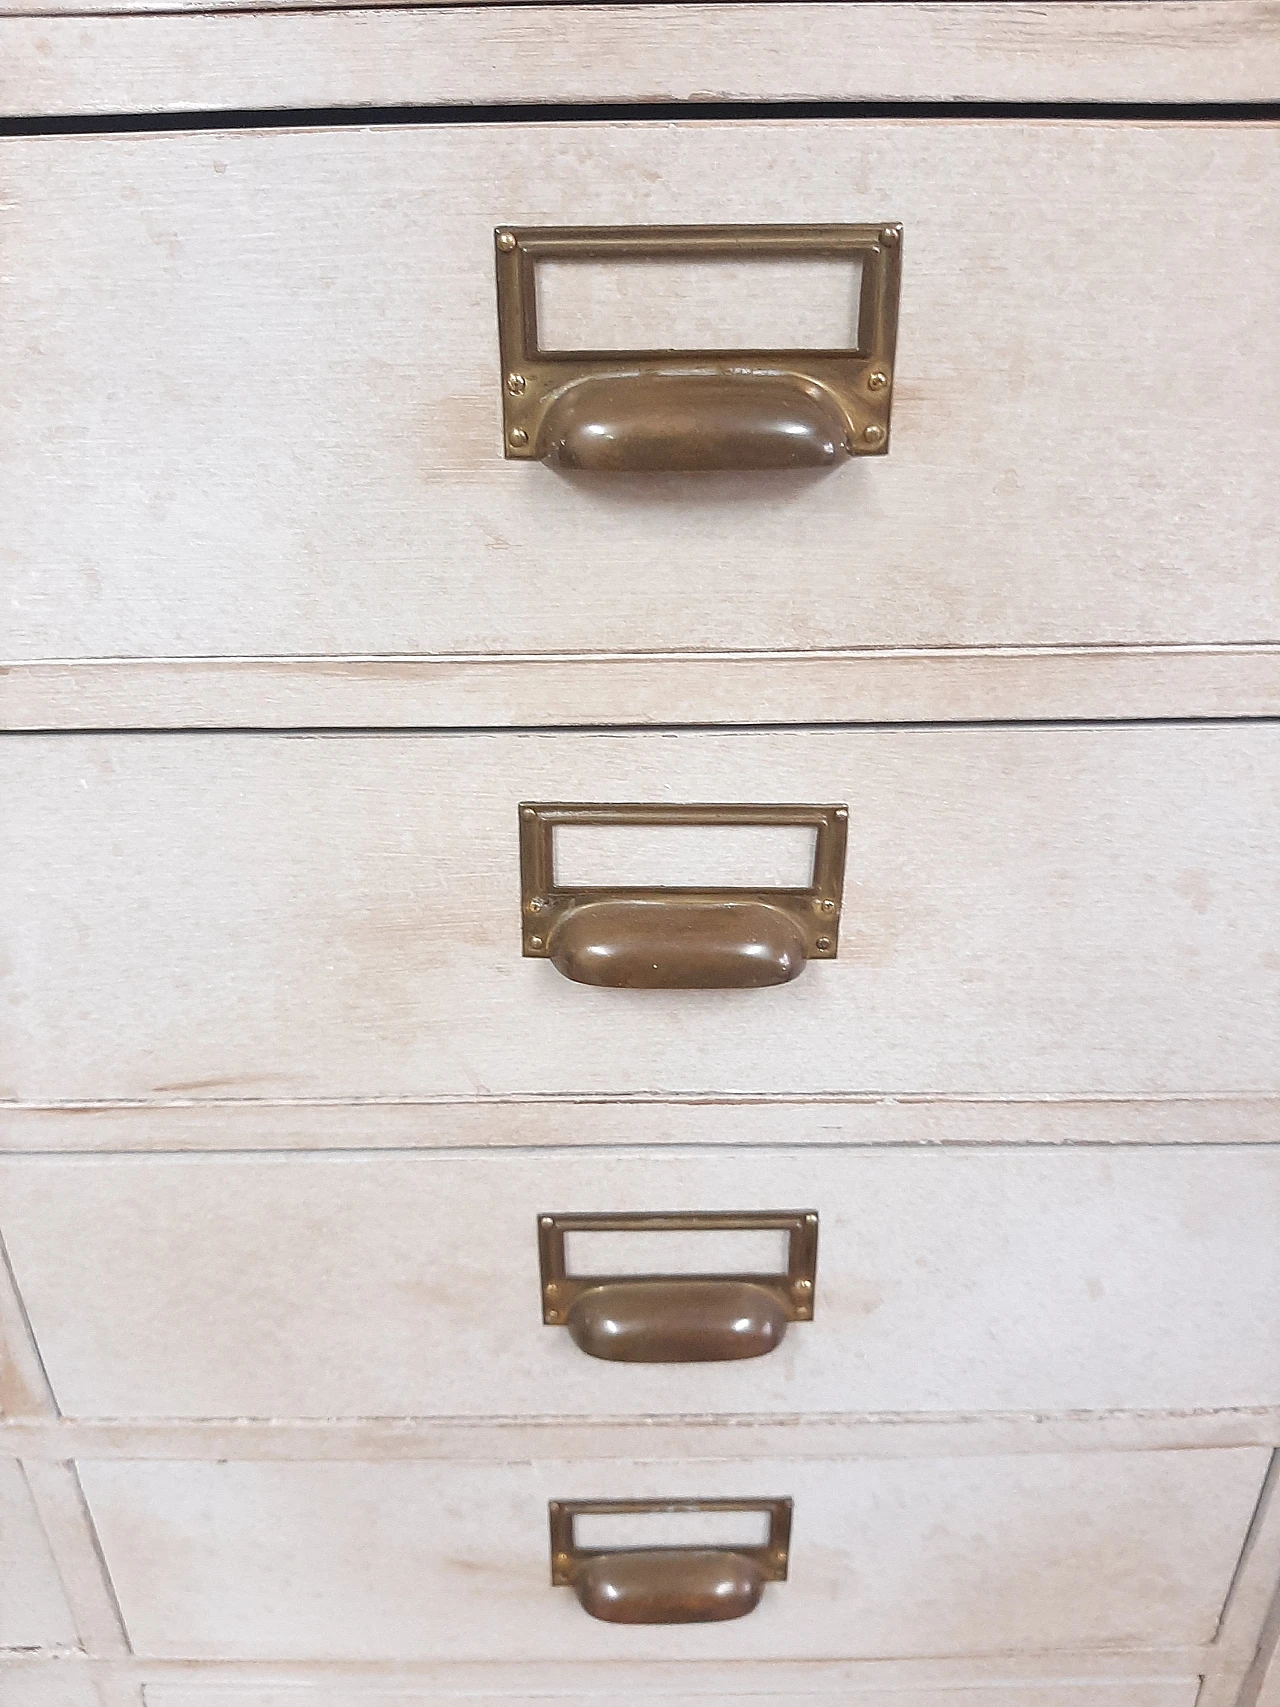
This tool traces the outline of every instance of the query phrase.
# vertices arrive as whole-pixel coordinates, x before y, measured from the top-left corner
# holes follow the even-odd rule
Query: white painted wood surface
[[[951,1093],[1021,1097],[1276,1091],[1280,969],[1275,898],[1280,728],[1263,724],[1175,727],[884,730],[605,735],[17,737],[3,745],[10,984],[6,1094],[36,1104],[119,1098],[148,1102],[558,1095],[734,1096]],[[519,951],[518,801],[612,799],[848,802],[850,842],[840,954],[779,989],[747,992],[622,992],[576,986]]]
[[[579,656],[154,660],[0,664],[0,727],[11,730],[169,728],[447,727],[736,723],[1080,719],[1280,715],[1280,646],[976,649],[831,653],[583,654]]]
[[[638,1707],[681,1707],[725,1698],[726,1688],[764,1707],[800,1698],[822,1707],[870,1699],[871,1707],[895,1707],[900,1696],[942,1697],[938,1707],[954,1707],[947,1694],[973,1692],[1021,1707],[1023,1691],[1074,1689],[1062,1707],[1084,1707],[1087,1691],[1102,1690],[1103,1707],[1117,1707],[1110,1692],[1126,1688],[1149,1693],[1164,1707],[1160,1690],[1187,1690],[1201,1670],[1217,1666],[1211,1647],[1140,1654],[1075,1652],[1068,1660],[1050,1655],[939,1660],[685,1662],[617,1665],[608,1661],[451,1663],[447,1662],[246,1662],[139,1660],[89,1666],[106,1707],[148,1707],[144,1692],[183,1690],[186,1695],[213,1693],[218,1707],[229,1693],[274,1696],[288,1690],[285,1707],[331,1706],[324,1693],[340,1687],[343,1707],[385,1707],[389,1695],[395,1707],[428,1701],[477,1707],[476,1696],[491,1700],[494,1707],[528,1707],[530,1701],[565,1700],[581,1707],[620,1700]],[[1139,1693],[1141,1707],[1150,1707],[1148,1693]],[[0,1675],[14,1665],[0,1660]]]
[[[105,1707],[86,1666],[59,1658],[39,1661],[33,1659],[7,1666],[0,1662],[0,1707]],[[1129,1707],[1124,1694],[1119,1693],[1114,1707]],[[1155,1697],[1149,1707],[1165,1707],[1163,1699]],[[1051,1695],[1045,1707],[1059,1707]],[[1148,1707],[1140,1695],[1137,1707]],[[946,1700],[939,1702],[938,1707],[952,1707]],[[1177,1707],[1176,1693],[1169,1707]],[[1062,1706],[1071,1707],[1071,1697]],[[375,1701],[372,1707],[383,1707]]]
[[[78,1641],[87,1653],[104,1658],[120,1658],[128,1652],[118,1607],[103,1562],[74,1463],[68,1459],[50,1460],[38,1457],[22,1465],[40,1522],[58,1569]],[[104,1701],[103,1707],[118,1707],[114,1698]]]
[[[1137,1650],[1212,1639],[1269,1454],[1243,1449],[1221,1452],[795,1465],[495,1464],[490,1466],[83,1463],[81,1473],[135,1650],[142,1655],[222,1658],[740,1660],[1003,1653],[1105,1646]],[[771,1586],[757,1612],[737,1624],[654,1628],[609,1626],[587,1618],[570,1591],[550,1589],[546,1505],[551,1498],[710,1496],[783,1493],[796,1499],[789,1582]]]
[[[1280,1596],[1267,1622],[1257,1655],[1254,1673],[1250,1680],[1256,1692],[1253,1707],[1275,1707],[1280,1700]]]
[[[962,1096],[941,1093],[732,1095],[524,1096],[480,1096],[299,1102],[287,1099],[122,1101],[0,1104],[0,1152],[84,1153],[174,1151],[341,1150],[579,1147],[636,1143],[651,1147],[712,1142],[742,1146],[804,1142],[864,1144],[993,1145],[1272,1144],[1280,1127],[1280,1096],[1272,1095]]]
[[[1280,291],[1280,241],[1269,212],[1280,184],[1280,126],[1224,123],[816,121],[446,126],[6,139],[0,344],[11,420],[4,466],[12,659],[230,654],[531,653],[1264,642],[1280,637],[1280,588],[1266,544],[1279,527],[1280,362],[1270,305]],[[905,221],[904,290],[891,452],[822,475],[571,477],[501,458],[492,235],[495,224],[881,219]],[[1212,396],[1185,405],[1199,350]]]
[[[67,1459],[184,1461],[234,1458],[269,1462],[432,1461],[481,1463],[554,1457],[564,1463],[642,1458],[650,1462],[832,1461],[877,1458],[991,1457],[1018,1454],[1119,1452],[1256,1446],[1280,1448],[1280,1406],[1230,1410],[947,1414],[882,1413],[877,1415],[792,1413],[770,1416],[733,1416],[491,1417],[227,1420],[223,1421],[104,1420],[9,1418],[0,1424],[0,1456],[23,1459],[29,1471]]]
[[[0,1652],[6,1649],[75,1648],[76,1634],[64,1596],[62,1586],[21,1465],[13,1460],[0,1459]]]
[[[828,1700],[850,1707],[1194,1707],[1198,1679],[1164,1679],[1065,1682],[926,1689],[842,1691],[838,1697],[813,1696],[814,1707],[825,1707]],[[461,1707],[474,1705],[476,1697],[446,1697],[406,1692],[398,1688],[389,1691],[301,1690],[296,1687],[213,1688],[175,1684],[149,1684],[144,1691],[145,1707]],[[782,1707],[796,1698],[788,1696],[777,1700],[759,1694],[731,1695],[718,1690],[712,1698],[705,1695],[661,1696],[661,1707],[702,1707],[711,1698],[721,1707]],[[617,1693],[558,1695],[571,1707],[616,1707]],[[546,1697],[493,1696],[493,1707],[545,1707]]]
[[[0,1236],[0,1418],[14,1414],[51,1418],[57,1411],[13,1277],[10,1264]]]
[[[272,16],[268,0],[262,16],[14,17],[0,21],[0,111],[70,113],[382,104],[675,101],[686,100],[1252,101],[1274,98],[1280,59],[1274,0],[1107,0],[1039,5],[990,0],[948,4],[649,4],[467,7],[437,6]],[[103,0],[4,0],[9,13],[89,12]],[[150,0],[125,0],[112,11],[142,10]],[[169,12],[200,6],[200,0],[173,0]]]
[[[717,1413],[1058,1412],[1280,1406],[1280,1150],[877,1152],[821,1149],[810,1151],[491,1154],[487,1156],[35,1159],[0,1164],[0,1218],[60,1409],[68,1417],[687,1416]],[[588,1358],[541,1316],[535,1217],[540,1212],[814,1207],[821,1217],[815,1320],[792,1325],[778,1351],[746,1363],[628,1366]],[[639,1241],[649,1271],[753,1267],[702,1234]],[[569,1254],[578,1273],[635,1270],[621,1235],[607,1267]]]

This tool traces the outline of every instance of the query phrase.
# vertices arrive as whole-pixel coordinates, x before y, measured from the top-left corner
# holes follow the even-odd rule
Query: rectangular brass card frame
[[[774,804],[634,804],[522,802],[519,808],[521,880],[522,950],[524,957],[547,958],[550,934],[561,913],[586,901],[617,900],[761,901],[787,911],[803,929],[810,959],[832,959],[838,951],[849,811],[842,805]],[[564,825],[625,826],[751,825],[812,827],[816,833],[813,880],[805,887],[634,887],[559,885],[554,880],[554,831]]]
[[[748,1281],[772,1291],[785,1306],[791,1321],[810,1321],[815,1309],[817,1248],[819,1221],[817,1211],[757,1212],[656,1212],[543,1214],[538,1217],[538,1240],[544,1324],[562,1325],[575,1297],[583,1290],[600,1285],[651,1280],[677,1280]],[[685,1274],[568,1275],[566,1268],[565,1243],[568,1234],[578,1232],[692,1232],[778,1230],[789,1235],[786,1272],[692,1272]]]
[[[506,459],[537,459],[540,423],[552,399],[569,384],[590,376],[682,371],[727,374],[788,374],[829,393],[845,413],[850,427],[849,448],[853,454],[875,455],[887,452],[900,290],[902,227],[899,223],[855,224],[658,226],[648,227],[499,227],[495,233],[504,451]],[[629,350],[558,351],[542,349],[538,333],[536,268],[539,261],[632,260],[680,258],[763,259],[798,257],[862,260],[857,346],[851,349]]]
[[[766,1580],[780,1582],[787,1580],[793,1504],[790,1497],[759,1497],[739,1499],[682,1499],[550,1501],[548,1506],[550,1531],[552,1586],[570,1586],[582,1565],[591,1558],[622,1553],[641,1553],[655,1550],[647,1547],[611,1548],[581,1548],[575,1541],[574,1520],[581,1515],[619,1515],[684,1512],[767,1513],[769,1520],[768,1539],[761,1545],[731,1546],[716,1542],[715,1549],[729,1551],[758,1561]],[[704,1551],[703,1547],[694,1544],[661,1551]]]

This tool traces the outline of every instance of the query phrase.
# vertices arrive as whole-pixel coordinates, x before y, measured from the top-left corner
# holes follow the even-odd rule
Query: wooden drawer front
[[[13,737],[0,752],[12,900],[6,925],[13,987],[7,1092],[21,1100],[472,1097],[521,1093],[790,1093],[923,1091],[1028,1094],[1264,1091],[1280,1087],[1275,1021],[1280,957],[1274,850],[1280,839],[1280,727],[1259,726],[816,731],[771,734]],[[521,957],[517,807],[521,799],[847,802],[849,847],[839,952],[781,988],[741,991],[606,991],[568,982],[547,961]],[[671,855],[665,829],[641,832],[629,869]]]
[[[811,1694],[805,1698],[810,1707],[1008,1707],[1012,1697],[1018,1707],[1194,1707],[1200,1679],[1163,1677],[1154,1679],[1063,1681],[907,1689],[842,1688],[838,1695]],[[384,1691],[278,1686],[200,1688],[179,1684],[148,1684],[144,1690],[144,1707],[479,1707],[475,1697],[420,1693],[395,1688]],[[628,1696],[612,1690],[608,1695],[557,1692],[555,1699],[573,1707],[659,1707],[770,1707],[793,1707],[795,1696],[772,1697],[761,1693],[730,1695],[721,1690],[699,1695]],[[546,1707],[547,1696],[485,1695],[483,1707]]]
[[[1280,187],[1278,128],[1240,123],[796,121],[424,126],[5,140],[0,362],[19,422],[2,436],[11,657],[534,652],[1264,640],[1280,633],[1276,580],[1264,542],[1280,531],[1280,364],[1271,307],[1280,291],[1280,239],[1269,213]],[[905,224],[902,314],[890,453],[817,478],[801,474],[572,478],[503,458],[494,290],[495,226],[886,221]],[[692,295],[647,274],[640,293],[673,341],[693,340],[747,289],[709,277]],[[778,296],[802,340],[815,313],[803,282]],[[604,292],[605,333],[628,305]]]
[[[57,1571],[21,1466],[13,1460],[0,1459],[0,1649],[75,1648],[77,1638]],[[0,1669],[0,1688],[2,1692],[4,1672]]]
[[[406,1659],[662,1658],[845,1658],[1004,1653],[1100,1647],[1141,1650],[1211,1640],[1269,1460],[1264,1449],[1243,1449],[905,1461],[663,1464],[223,1463],[111,1461],[82,1464],[83,1482],[135,1651],[152,1657]],[[550,1587],[547,1502],[552,1499],[776,1496],[785,1492],[795,1500],[789,1581],[769,1585],[755,1613],[723,1625],[624,1627],[591,1620],[568,1589]]]
[[[772,1149],[753,1152],[580,1153],[18,1160],[0,1166],[3,1232],[62,1412],[76,1416],[580,1415],[1188,1409],[1280,1403],[1280,1150],[1015,1151],[928,1153]],[[815,1320],[791,1325],[777,1350],[743,1362],[652,1365],[607,1362],[579,1351],[567,1330],[543,1324],[535,1220],[540,1212],[796,1207],[804,1203],[820,1212]],[[740,1234],[610,1235],[613,1262],[688,1271],[742,1268]]]

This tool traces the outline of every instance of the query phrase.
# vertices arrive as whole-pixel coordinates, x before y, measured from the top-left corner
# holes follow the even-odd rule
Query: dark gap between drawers
[[[399,125],[475,125],[504,123],[549,124],[628,121],[832,119],[882,121],[886,119],[955,120],[970,119],[1018,121],[1104,119],[1116,121],[1253,122],[1280,119],[1280,102],[1165,103],[1081,102],[1035,103],[953,102],[756,102],[703,102],[465,105],[212,110],[196,112],[0,118],[0,136],[59,135],[213,130],[372,127]]]
[[[204,734],[279,737],[328,737],[550,735],[714,734],[727,736],[766,733],[813,733],[865,730],[917,731],[992,728],[1021,729],[1103,729],[1113,727],[1202,727],[1280,725],[1277,715],[1229,715],[1225,716],[1153,717],[1118,716],[1065,719],[961,719],[942,717],[926,720],[813,721],[656,723],[422,725],[394,723],[367,725],[349,723],[312,725],[200,724],[166,725],[117,723],[108,727],[63,725],[0,730],[0,739],[19,739],[53,735],[115,737],[125,734],[187,736]]]

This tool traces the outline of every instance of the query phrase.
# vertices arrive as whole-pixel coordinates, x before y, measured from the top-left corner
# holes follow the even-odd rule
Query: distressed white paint
[[[688,1464],[307,1465],[83,1463],[81,1473],[136,1651],[143,1656],[347,1659],[778,1659],[973,1654],[1098,1647],[1139,1650],[1212,1638],[1269,1454],[1245,1450],[846,1464]],[[627,1628],[590,1621],[568,1590],[550,1588],[546,1504],[552,1498],[781,1495],[796,1499],[789,1581],[770,1587],[755,1614],[729,1625]]]
[[[491,656],[110,661],[0,663],[0,727],[11,729],[421,727],[868,722],[1254,716],[1280,715],[1280,647],[1038,649],[665,655]]]
[[[64,113],[397,104],[724,100],[1250,101],[1274,98],[1280,55],[1272,0],[1083,0],[1045,5],[976,0],[947,4],[859,3],[809,4],[617,4],[472,8],[431,5],[286,16],[21,17],[0,22],[0,111]],[[105,0],[4,0],[7,12],[91,12]],[[153,0],[108,0],[112,11],[143,9]],[[169,11],[204,7],[204,0],[170,0]]]
[[[1222,1093],[1277,1090],[1280,955],[1275,856],[1280,728],[1250,726],[616,735],[23,737],[4,744],[0,766],[8,812],[9,1094],[31,1101],[574,1095],[945,1093],[1028,1096]],[[848,802],[850,844],[839,958],[810,966],[793,984],[760,992],[627,992],[583,988],[520,952],[517,807],[522,798]]]
[[[60,1407],[71,1417],[684,1416],[712,1413],[1052,1412],[1280,1405],[1280,1150],[1207,1150],[870,1152],[821,1148],[805,1151],[540,1152],[534,1155],[11,1160],[0,1165],[3,1227]],[[816,1319],[792,1325],[780,1349],[761,1359],[724,1364],[634,1366],[586,1358],[563,1329],[542,1325],[536,1230],[539,1212],[806,1208],[820,1213]],[[687,1267],[703,1234],[684,1237]]]
[[[1277,583],[1267,545],[1279,526],[1280,375],[1271,305],[1280,290],[1280,244],[1270,213],[1280,182],[1280,126],[1236,123],[786,121],[381,127],[6,139],[0,146],[5,188],[0,346],[10,424],[3,436],[10,658],[362,653],[532,653],[1252,642],[1280,638]],[[891,451],[823,474],[571,477],[501,457],[492,231],[497,224],[856,220],[904,221],[903,304]]]
[[[829,1461],[866,1458],[988,1457],[1022,1453],[1178,1450],[1247,1446],[1280,1447],[1280,1406],[1228,1410],[941,1414],[652,1415],[496,1417],[226,1420],[204,1421],[11,1419],[0,1426],[0,1456],[22,1456],[30,1465],[67,1458],[172,1460],[236,1458],[272,1462],[422,1461],[481,1462],[553,1457],[578,1462],[644,1457],[647,1461]]]
[[[775,1143],[982,1145],[1262,1144],[1275,1142],[1280,1125],[1280,1096],[1264,1094],[1000,1097],[915,1093],[888,1095],[864,1094],[527,1096],[297,1102],[289,1100],[199,1101],[188,1098],[0,1106],[0,1151],[67,1153],[192,1151],[510,1148],[726,1143],[741,1147]]]

